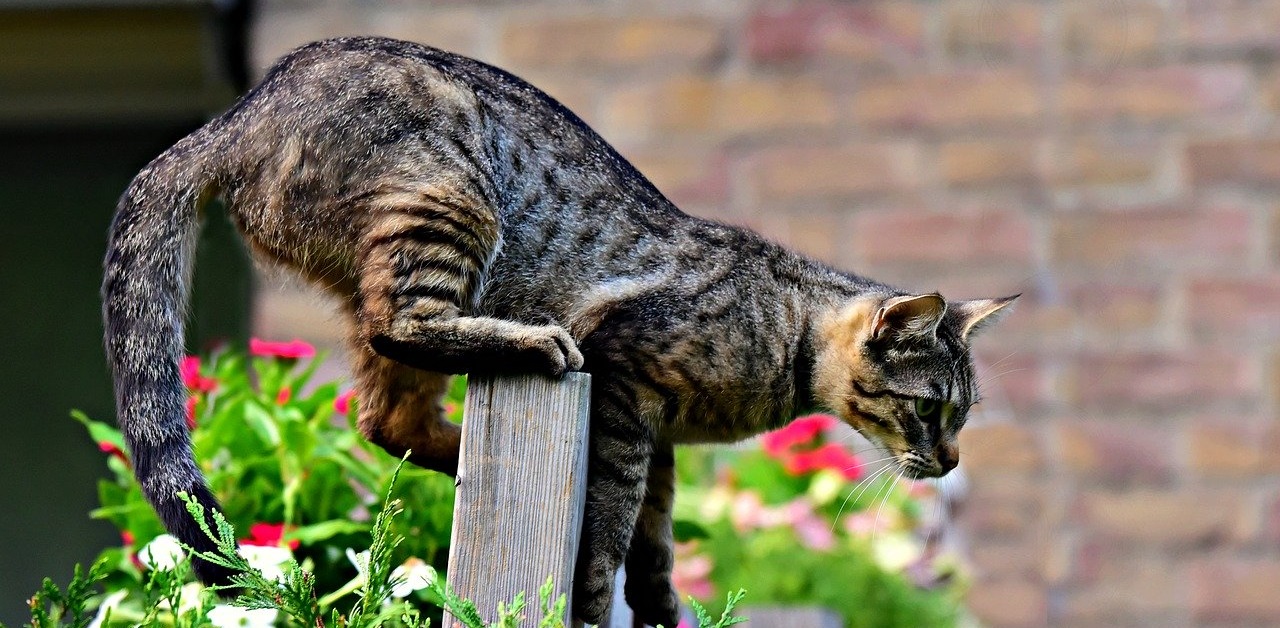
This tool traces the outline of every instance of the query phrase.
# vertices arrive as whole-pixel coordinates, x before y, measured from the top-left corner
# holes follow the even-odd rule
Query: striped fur
[[[122,198],[112,227],[103,289],[107,352],[115,376],[119,416],[145,492],[175,536],[200,548],[206,544],[173,495],[183,490],[216,507],[193,460],[184,426],[178,362],[192,246],[201,203],[220,194],[247,242],[263,259],[292,269],[341,299],[347,309],[361,411],[358,425],[366,437],[395,454],[412,449],[414,463],[448,473],[456,472],[459,430],[443,418],[439,401],[448,373],[495,371],[561,373],[580,368],[594,375],[588,498],[574,599],[575,614],[593,623],[606,616],[616,567],[629,564],[627,599],[647,623],[675,625],[676,599],[670,587],[673,443],[734,441],[779,426],[804,409],[827,407],[895,453],[909,474],[936,475],[949,468],[948,452],[974,394],[967,336],[1009,301],[906,300],[904,292],[803,258],[744,230],[689,217],[678,210],[601,138],[550,97],[505,72],[466,58],[414,44],[375,38],[345,38],[312,43],[285,56],[235,107],[162,154],[137,176]],[[933,427],[910,415],[911,401],[922,394],[948,400],[960,411]],[[200,564],[200,577],[215,581],[224,574]]]

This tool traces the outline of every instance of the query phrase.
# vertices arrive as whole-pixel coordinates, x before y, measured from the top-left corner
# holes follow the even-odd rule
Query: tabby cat
[[[379,38],[342,38],[311,43],[287,54],[230,110],[169,148],[137,175],[119,202],[110,233],[103,290],[107,353],[114,374],[117,410],[143,491],[173,535],[199,549],[211,548],[175,495],[182,490],[217,508],[192,454],[184,418],[184,393],[178,369],[193,248],[202,205],[218,196],[258,257],[294,270],[338,297],[348,315],[362,435],[397,456],[412,449],[412,463],[453,475],[458,467],[459,428],[443,417],[440,399],[449,373],[586,371],[593,374],[588,498],[573,597],[575,616],[595,624],[607,617],[616,568],[627,566],[626,600],[645,623],[676,625],[678,602],[670,584],[673,443],[732,441],[778,427],[804,409],[826,407],[889,451],[907,477],[940,477],[957,465],[956,436],[976,395],[968,339],[1014,299],[947,302],[938,294],[910,294],[803,258],[744,230],[686,216],[588,126],[552,98],[512,75],[471,59],[412,43]],[[196,571],[206,582],[226,579],[217,566],[200,562]]]

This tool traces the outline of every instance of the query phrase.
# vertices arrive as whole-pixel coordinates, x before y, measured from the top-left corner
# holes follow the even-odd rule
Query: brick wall
[[[913,2],[515,1],[438,2],[431,6],[380,0],[352,3],[265,0],[256,21],[258,67],[296,44],[330,34],[378,33],[432,43],[508,68],[563,100],[618,147],[687,212],[751,227],[832,264],[896,283],[962,297],[1026,293],[1018,311],[980,344],[988,400],[962,441],[971,494],[960,517],[976,572],[970,604],[991,625],[1275,625],[1280,619],[1280,247],[1280,1],[1186,0],[934,0]],[[265,290],[259,328],[276,335],[334,336],[311,299],[289,290]]]

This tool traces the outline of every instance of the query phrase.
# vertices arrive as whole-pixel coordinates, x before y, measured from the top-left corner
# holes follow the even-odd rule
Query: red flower
[[[796,475],[812,472],[824,469],[831,469],[841,473],[848,480],[852,481],[861,478],[861,462],[855,455],[849,452],[837,443],[828,443],[812,451],[794,453],[784,461],[784,467],[789,474]]]
[[[186,423],[190,431],[196,429],[197,423],[197,406],[199,399],[197,396],[193,395],[188,397],[185,408],[186,410]]]
[[[820,433],[835,425],[838,420],[829,415],[815,414],[795,419],[792,423],[778,430],[766,433],[761,440],[767,454],[776,458],[783,459],[787,458],[794,447],[811,442]]]
[[[286,530],[285,524],[254,523],[250,528],[250,536],[245,539],[241,539],[240,543],[245,545],[264,546],[270,547],[275,546],[286,546],[291,549],[297,549],[299,541],[295,539],[283,543],[283,537]]]
[[[288,342],[271,342],[254,338],[250,340],[249,349],[251,355],[262,357],[272,357],[286,359],[295,359],[311,357],[315,355],[316,351],[312,345],[298,339]]]
[[[185,356],[180,363],[180,372],[184,383],[188,389],[194,392],[208,392],[213,390],[216,386],[217,382],[215,379],[201,376],[199,371],[200,367],[200,362],[198,357],[194,356]]]
[[[283,406],[290,400],[292,393],[291,389],[287,386],[281,388],[278,392],[275,401],[277,405]]]
[[[98,442],[99,450],[121,460],[127,466],[131,465],[125,453],[119,447],[112,443],[107,441]]]
[[[334,408],[336,412],[346,415],[350,410],[350,405],[354,397],[355,392],[354,389],[350,389],[338,396],[334,402]]]
[[[123,546],[131,546],[135,543],[135,538],[133,534],[129,530],[125,530],[120,533]]]

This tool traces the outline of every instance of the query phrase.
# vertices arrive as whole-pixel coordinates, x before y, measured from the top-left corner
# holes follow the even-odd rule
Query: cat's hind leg
[[[659,443],[654,449],[649,467],[646,490],[626,559],[625,599],[639,620],[650,626],[675,626],[679,618],[679,600],[672,586],[671,577],[673,565],[672,506],[674,497],[675,465],[673,446],[669,443]]]
[[[562,327],[529,325],[506,320],[470,315],[486,270],[500,243],[498,220],[490,208],[467,197],[453,198],[420,194],[398,193],[378,201],[369,225],[362,235],[358,261],[360,276],[355,298],[359,339],[382,355],[418,369],[448,373],[481,372],[540,372],[556,376],[581,367],[584,360],[571,336]]]
[[[449,385],[449,376],[412,368],[376,354],[366,346],[356,345],[353,363],[355,371],[359,431],[371,442],[398,457],[411,450],[409,461],[419,466],[453,475],[457,473],[461,430],[460,426],[448,420],[441,403]]]
[[[588,482],[582,533],[574,579],[573,605],[575,617],[591,624],[602,624],[608,616],[612,600],[615,576],[627,553],[644,496],[653,444],[653,432],[648,423],[635,412],[635,393],[625,385],[596,379],[592,394],[591,434],[588,458]]]

